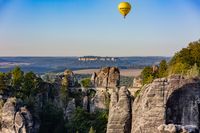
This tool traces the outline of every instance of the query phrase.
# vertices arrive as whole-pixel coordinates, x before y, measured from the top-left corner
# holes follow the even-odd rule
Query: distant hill
[[[0,57],[0,62],[3,61],[9,62],[17,64],[25,71],[32,71],[36,73],[40,74],[48,72],[61,72],[65,70],[66,69],[76,70],[85,69],[98,69],[102,67],[111,66],[115,66],[120,68],[121,69],[125,69],[130,68],[134,69],[143,68],[146,66],[150,65],[157,64],[162,60],[164,59],[168,61],[171,58],[167,57],[160,57],[155,56],[153,57],[116,57],[119,59],[115,61],[88,61],[87,62],[78,60],[78,57]],[[1,66],[0,71],[6,72],[13,68],[15,66],[5,66],[7,67],[2,67]],[[24,64],[28,64],[29,65],[24,65]]]
[[[0,59],[0,62],[6,62],[6,60],[2,59]]]

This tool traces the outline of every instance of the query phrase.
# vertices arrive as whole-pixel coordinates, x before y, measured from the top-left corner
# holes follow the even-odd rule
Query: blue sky
[[[119,13],[117,9],[118,4],[122,1],[119,0],[0,0],[0,56],[76,56],[89,55],[112,56],[151,56],[155,55],[162,56],[172,56],[177,51],[184,47],[186,47],[189,42],[200,39],[200,0],[128,0],[132,5],[132,10],[125,20],[123,18]]]

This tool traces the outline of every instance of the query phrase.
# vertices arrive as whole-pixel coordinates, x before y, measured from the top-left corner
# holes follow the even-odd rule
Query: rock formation
[[[69,120],[71,120],[73,113],[74,112],[76,108],[75,99],[71,99],[73,100],[69,101],[67,107],[65,111],[65,117]]]
[[[93,112],[100,109],[100,110],[104,109],[108,109],[109,107],[109,91],[115,89],[119,86],[120,80],[120,72],[118,68],[116,67],[103,67],[99,72],[95,73],[94,72],[91,78],[91,80],[92,82],[95,87],[96,92],[95,96],[91,99],[90,104],[90,112]]]
[[[91,80],[95,86],[95,87],[106,88],[114,88],[119,86],[120,80],[120,72],[118,68],[114,67],[104,67],[106,68],[102,68],[99,72],[95,73],[93,73]]]
[[[131,99],[128,91],[126,87],[121,87],[119,90],[119,92],[114,92],[111,94],[111,98],[109,110],[109,118],[107,128],[107,133],[130,133],[131,131]]]
[[[186,129],[187,133],[190,129],[195,130],[194,133],[199,132],[200,114],[200,80],[190,79],[185,79],[180,76],[176,75],[169,78],[157,79],[152,83],[143,87],[139,95],[135,100],[132,106],[132,133],[159,133],[159,129],[161,133],[170,132],[168,133],[174,132],[178,133],[183,131],[179,131],[177,127],[181,129]],[[164,124],[174,124],[174,126],[170,125],[164,126],[160,126]],[[190,128],[186,128],[189,124]],[[191,127],[196,127],[192,129]]]
[[[87,111],[88,111],[89,101],[89,100],[88,96],[84,96],[83,99],[83,109]]]
[[[109,94],[105,88],[97,88],[97,90],[95,96],[91,99],[90,104],[90,112],[94,112],[100,110],[108,109],[109,103]]]
[[[1,132],[4,133],[31,133],[33,130],[33,122],[32,117],[30,113],[25,107],[19,107],[21,108],[17,109],[17,102],[15,98],[9,98],[5,104],[4,105],[2,109],[2,118],[1,125],[2,127]]]
[[[76,86],[78,82],[74,74],[71,70],[65,70],[64,73],[64,75],[62,79],[62,84],[67,86],[68,87],[75,87]]]
[[[160,125],[158,128],[159,132],[162,133],[199,133],[199,128],[194,126],[189,125],[187,126],[183,126],[179,125],[169,124],[170,125],[162,124],[164,125]]]
[[[137,96],[131,104],[130,100],[130,96],[126,88],[120,88],[118,92],[112,92],[111,98],[108,123],[107,128],[107,133],[199,133],[200,123],[200,79],[190,79],[184,78],[178,75],[175,75],[168,78],[156,79],[150,84],[144,86],[140,91]]]

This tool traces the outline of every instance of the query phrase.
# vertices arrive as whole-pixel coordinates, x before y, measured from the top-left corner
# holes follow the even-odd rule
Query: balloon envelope
[[[127,2],[122,2],[118,5],[118,9],[120,13],[121,14],[125,17],[131,10],[131,5]]]

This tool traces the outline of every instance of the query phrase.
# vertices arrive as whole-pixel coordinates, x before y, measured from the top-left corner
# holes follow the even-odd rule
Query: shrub
[[[81,84],[84,88],[88,88],[92,86],[92,82],[91,82],[90,78],[86,78],[81,80]]]

